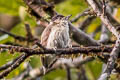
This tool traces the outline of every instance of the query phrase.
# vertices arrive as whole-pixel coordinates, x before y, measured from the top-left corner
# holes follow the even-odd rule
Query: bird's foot
[[[57,49],[57,47],[54,47],[53,50],[56,51]]]

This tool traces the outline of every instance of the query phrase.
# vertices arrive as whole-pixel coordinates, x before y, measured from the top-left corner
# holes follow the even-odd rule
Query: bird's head
[[[72,15],[66,16],[61,15],[57,15],[52,18],[52,23],[57,24],[64,25],[68,25],[68,21],[71,16]]]

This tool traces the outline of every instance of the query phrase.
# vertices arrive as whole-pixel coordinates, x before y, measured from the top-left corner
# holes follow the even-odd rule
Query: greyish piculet
[[[44,47],[49,49],[53,48],[51,49],[64,48],[72,46],[70,44],[69,27],[69,23],[68,25],[69,22],[68,19],[69,19],[71,15],[65,17],[61,15],[57,15],[55,16],[54,16],[48,26],[46,27],[41,36],[41,43],[43,47],[44,45]],[[51,62],[52,62],[55,57],[55,55],[44,55],[47,57],[43,57],[42,55],[41,60],[43,65],[43,69],[46,73],[46,70]]]

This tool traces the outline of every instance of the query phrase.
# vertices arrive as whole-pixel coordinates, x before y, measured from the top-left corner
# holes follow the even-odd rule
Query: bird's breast
[[[48,39],[47,48],[63,48],[67,46],[69,41],[69,29],[65,28],[53,28],[50,34]]]

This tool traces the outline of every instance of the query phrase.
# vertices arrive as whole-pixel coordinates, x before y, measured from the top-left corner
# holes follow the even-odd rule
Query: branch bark
[[[112,71],[115,67],[115,63],[118,57],[119,52],[120,54],[120,48],[119,50],[120,46],[120,35],[118,30],[117,32],[117,28],[116,30],[115,26],[112,25],[108,17],[110,16],[102,14],[105,12],[103,12],[101,6],[103,5],[101,5],[95,0],[87,0],[90,5],[93,9],[95,13],[96,13],[99,18],[100,16],[100,18],[102,21],[106,26],[109,30],[110,31],[117,37],[117,40],[115,45],[110,55],[110,57],[107,63],[107,66],[104,72],[100,77],[98,80],[105,80],[109,78]],[[110,15],[107,11],[106,13]]]
[[[78,53],[85,54],[89,54],[93,53],[97,55],[100,53],[98,52],[111,52],[112,51],[112,47],[106,46],[97,46],[83,47],[77,47],[71,48],[57,49],[56,50],[52,49],[46,49],[45,51],[40,49],[34,49],[21,47],[17,46],[5,45],[2,45],[1,43],[0,48],[12,50],[18,52],[25,52],[25,54],[33,55],[46,54],[55,54],[57,53],[55,52],[60,53],[56,55],[62,54],[60,55],[65,54],[69,54],[67,55],[72,54],[80,54]]]

